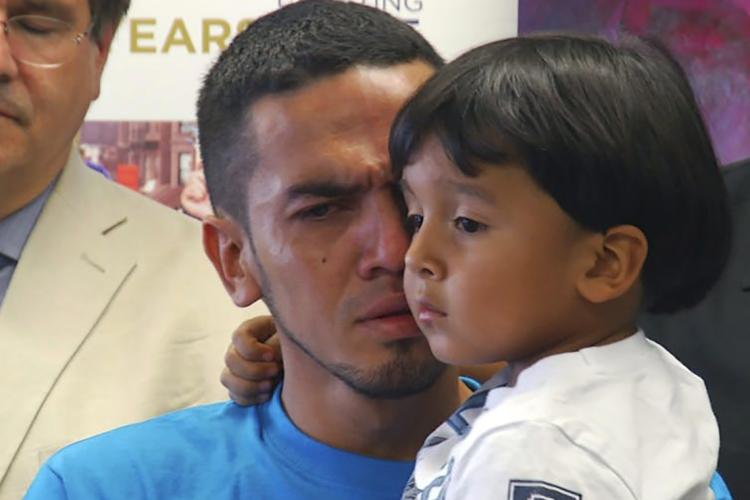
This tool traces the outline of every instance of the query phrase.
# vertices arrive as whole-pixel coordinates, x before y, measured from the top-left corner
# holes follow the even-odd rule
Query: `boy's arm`
[[[281,379],[283,372],[283,364],[274,322],[270,316],[258,316],[244,322],[234,331],[230,345],[225,356],[225,367],[221,376],[221,382],[228,389],[230,397],[239,405],[249,405],[262,403],[268,400],[275,386]]]

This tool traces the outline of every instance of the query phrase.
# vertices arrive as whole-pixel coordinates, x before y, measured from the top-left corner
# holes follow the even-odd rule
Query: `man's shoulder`
[[[253,450],[263,454],[263,447],[251,436],[258,433],[258,407],[241,407],[229,402],[199,406],[174,412],[139,423],[126,426],[74,443],[62,449],[46,462],[29,490],[28,498],[35,499],[65,498],[71,499],[99,497],[105,491],[108,498],[206,498],[205,492],[220,489],[234,476],[232,472],[238,465],[232,462],[240,456],[243,464],[252,463]],[[221,498],[235,498],[225,493]]]
[[[477,420],[475,427],[477,433],[514,428],[524,422],[543,422],[560,429],[575,441],[607,443],[608,449],[630,450],[631,440],[643,435],[660,436],[665,440],[680,436],[695,437],[694,443],[711,448],[716,427],[703,381],[665,350],[639,333],[620,342],[555,356],[540,361],[523,372],[514,387],[499,387],[487,396],[486,411]],[[640,415],[634,422],[631,415]]]
[[[202,436],[212,436],[218,440],[222,434],[230,434],[236,430],[236,422],[248,418],[248,408],[241,407],[229,402],[222,402],[193,407],[172,412],[137,423],[124,426],[77,442],[67,446],[50,459],[51,466],[76,462],[83,463],[91,460],[101,465],[101,460],[126,458],[138,460],[149,460],[159,455],[168,455],[184,447],[200,446]]]
[[[230,402],[223,402],[193,407],[176,411],[138,423],[127,425],[68,445],[51,457],[46,465],[60,477],[100,482],[109,478],[122,478],[132,474],[138,481],[153,480],[158,481],[167,464],[172,471],[191,470],[210,455],[231,455],[244,446],[244,440],[238,438],[238,433],[251,432],[256,420],[255,407],[242,407]],[[143,474],[153,474],[153,478],[145,478]]]

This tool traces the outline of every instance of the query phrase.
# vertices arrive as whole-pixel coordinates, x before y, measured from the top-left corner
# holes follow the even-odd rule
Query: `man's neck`
[[[471,392],[458,378],[458,370],[449,366],[431,387],[415,395],[398,399],[375,399],[359,394],[331,375],[321,382],[316,376],[310,377],[301,370],[295,373],[287,362],[282,398],[286,412],[298,428],[315,439],[336,448],[381,459],[400,460],[413,460],[428,434],[445,420]]]
[[[16,212],[26,206],[39,196],[53,181],[63,168],[67,158],[67,153],[65,158],[40,168],[33,167],[11,168],[4,172],[0,172],[0,220]]]

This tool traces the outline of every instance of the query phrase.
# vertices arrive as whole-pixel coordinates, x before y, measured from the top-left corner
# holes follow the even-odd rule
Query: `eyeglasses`
[[[73,58],[77,48],[85,38],[90,36],[90,30],[77,33],[73,25],[59,19],[36,15],[19,15],[0,22],[11,54],[16,61],[35,67],[44,68],[58,68]]]

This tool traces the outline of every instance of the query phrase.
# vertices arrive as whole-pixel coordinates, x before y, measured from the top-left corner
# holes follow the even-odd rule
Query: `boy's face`
[[[574,324],[579,302],[575,282],[589,255],[582,247],[588,232],[582,229],[545,193],[520,165],[484,166],[477,177],[467,177],[447,158],[439,142],[429,137],[404,171],[402,183],[411,225],[415,232],[406,257],[405,288],[409,305],[437,358],[451,364],[472,364],[503,360],[509,361],[530,360],[563,344],[575,333]]]

